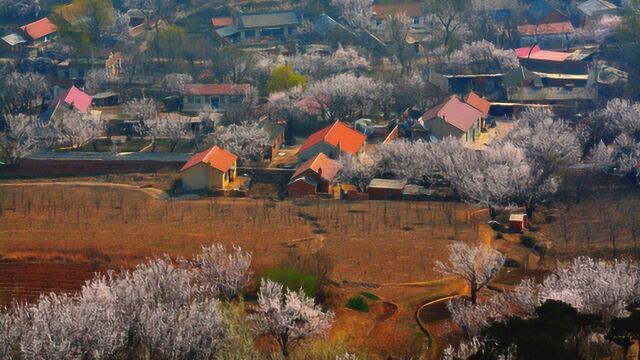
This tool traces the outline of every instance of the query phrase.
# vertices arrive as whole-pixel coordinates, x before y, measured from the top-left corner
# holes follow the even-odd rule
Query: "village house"
[[[88,113],[90,110],[93,98],[89,95],[73,85],[72,87],[56,96],[49,104],[47,108],[39,117],[44,121],[56,121],[64,119],[65,115],[71,112],[76,111],[82,113]]]
[[[563,21],[565,22],[554,23],[532,24],[519,25],[517,29],[520,36],[520,46],[524,47],[529,46],[536,45],[552,49],[564,49],[570,47],[573,40],[575,29],[570,21]]]
[[[183,100],[183,110],[187,112],[215,111],[219,111],[223,112],[234,106],[242,104],[250,95],[251,88],[249,84],[190,84],[185,86],[185,92]]]
[[[60,62],[56,66],[56,79],[59,84],[66,85],[76,85],[83,84],[87,73],[93,69],[104,69],[106,77],[110,79],[116,79],[120,77],[122,72],[122,67],[123,55],[119,52],[107,52],[109,53],[98,54],[93,58],[70,58]]]
[[[620,14],[621,9],[616,5],[608,1],[604,0],[588,0],[576,6],[580,17],[580,22],[582,26],[595,22],[599,20],[604,16],[616,16]]]
[[[423,114],[412,126],[411,131],[413,139],[422,139],[428,141],[439,141],[445,138],[450,137],[460,139],[467,143],[473,143],[480,134],[484,124],[485,116],[481,111],[461,100],[458,96],[454,95],[444,102],[432,108]]]
[[[305,141],[298,151],[298,163],[302,163],[314,157],[320,153],[324,153],[328,157],[332,159],[336,159],[342,154],[354,156],[364,153],[366,142],[366,135],[363,134],[349,127],[344,122],[336,121],[336,122],[313,134]]]
[[[584,74],[588,73],[595,50],[591,49],[577,50],[570,52],[565,52],[544,50],[538,45],[519,48],[515,50],[521,65],[534,72],[551,73],[578,74]]]
[[[292,177],[287,187],[288,196],[293,197],[300,197],[319,194],[328,194],[332,193],[332,183],[340,167],[338,162],[329,158],[323,153],[319,153],[314,157],[306,161],[300,165]]]
[[[48,18],[43,18],[36,21],[25,25],[20,27],[21,31],[23,32],[24,38],[28,38],[34,45],[38,45],[46,43],[52,40],[57,33],[57,29],[56,25],[51,22]]]
[[[302,16],[299,12],[288,10],[283,11],[263,12],[242,14],[232,18],[212,18],[212,24],[214,28],[214,33],[223,43],[245,45],[283,43],[291,40],[296,36],[302,25]]]
[[[187,191],[193,191],[206,190],[210,191],[228,188],[231,183],[236,179],[237,171],[237,156],[217,146],[213,147],[193,156],[180,170],[182,181],[182,188]]]
[[[400,14],[406,15],[411,21],[411,28],[424,28],[426,25],[426,14],[423,9],[421,2],[406,2],[404,3],[380,4],[375,4],[371,6],[372,14],[370,22],[371,30],[379,32],[385,30],[387,20],[392,16]]]

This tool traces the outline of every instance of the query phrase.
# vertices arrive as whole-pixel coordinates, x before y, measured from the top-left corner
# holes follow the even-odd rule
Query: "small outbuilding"
[[[528,226],[527,215],[525,214],[511,214],[509,218],[509,229],[521,232],[525,230]]]
[[[205,190],[213,190],[226,189],[236,179],[237,171],[237,156],[217,146],[211,148],[195,155],[184,165],[180,171],[182,175],[182,185],[183,189],[188,191]]]
[[[407,183],[407,179],[376,179],[371,180],[367,190],[370,199],[375,200],[394,199],[398,199],[402,198],[403,191]]]

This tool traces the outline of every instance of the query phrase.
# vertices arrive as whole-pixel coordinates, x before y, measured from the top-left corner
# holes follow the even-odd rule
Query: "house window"
[[[292,34],[296,33],[296,29],[295,27],[292,27],[288,28],[288,33],[291,34]]]
[[[196,104],[201,104],[202,100],[201,102],[201,97],[197,96],[199,97],[195,97],[194,99]]]
[[[81,69],[78,70],[78,77],[80,78],[84,78],[85,76],[85,70],[81,68]]]
[[[70,72],[69,70],[65,70],[64,72],[64,76],[66,79],[70,79]]]
[[[383,21],[381,20],[376,20],[376,26],[381,26],[383,25]]]
[[[420,24],[420,17],[413,17],[413,24],[416,25]]]
[[[255,30],[246,30],[245,33],[245,38],[253,38],[257,35],[256,34]]]

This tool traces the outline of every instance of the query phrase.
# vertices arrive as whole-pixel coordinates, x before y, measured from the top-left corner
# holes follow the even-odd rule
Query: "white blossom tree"
[[[210,145],[217,145],[237,155],[242,162],[255,161],[262,159],[265,149],[269,147],[271,143],[268,133],[256,123],[246,123],[239,125],[233,124],[226,127],[220,127],[210,134],[206,141]]]
[[[189,139],[193,138],[194,134],[190,127],[191,123],[189,119],[173,113],[169,113],[155,118],[149,119],[145,122],[146,127],[148,130],[148,135],[151,136],[153,144],[153,150],[155,150],[156,140],[160,138],[169,140],[169,152],[173,153],[181,140]]]
[[[295,291],[283,288],[283,286],[270,280],[262,279],[260,286],[260,290],[258,294],[258,303],[251,318],[254,322],[257,333],[272,337],[278,344],[284,357],[289,357],[291,348],[301,341],[311,338],[324,335],[333,322],[334,314],[330,311],[325,313],[314,303],[313,299],[307,297],[302,289]]]
[[[479,72],[486,73],[498,71],[506,71],[519,67],[519,61],[515,52],[511,49],[504,50],[496,47],[494,44],[486,40],[481,41],[473,42],[469,44],[464,44],[461,49],[451,53],[447,60],[448,64],[460,67],[470,67]]]
[[[609,15],[601,16],[597,21],[591,21],[581,27],[577,28],[573,35],[573,40],[582,43],[592,44],[594,43],[600,45],[605,44],[615,33],[621,22],[621,17]]]
[[[369,22],[372,16],[372,8],[371,10],[372,0],[332,0],[330,3],[340,11],[345,21],[351,26],[355,28],[361,28],[365,29],[369,27]]]
[[[481,246],[471,245],[461,242],[456,242],[448,246],[449,252],[448,264],[438,261],[435,264],[435,271],[439,272],[446,275],[452,275],[467,281],[470,289],[470,296],[472,305],[477,303],[477,293],[493,279],[503,267],[505,260],[505,256],[500,252],[488,246]]]
[[[310,85],[307,91],[308,95],[314,97],[321,107],[321,111],[323,118],[327,121],[332,121],[339,119],[346,121],[350,121],[360,115],[370,113],[376,106],[387,105],[391,100],[390,94],[391,90],[390,84],[367,77],[363,76],[359,77],[352,74],[345,73],[315,82]]]
[[[96,94],[105,91],[108,87],[110,83],[110,79],[107,75],[106,69],[90,69],[86,74],[84,80],[84,89],[87,93],[92,94]]]
[[[194,79],[191,75],[183,73],[171,73],[173,74],[168,74],[164,76],[162,84],[165,88],[174,93],[181,95],[185,92],[186,85],[193,83]]]
[[[132,118],[137,121],[137,122],[134,128],[137,133],[143,138],[146,133],[146,121],[157,118],[158,114],[158,104],[152,99],[143,98],[141,99],[134,99],[124,104],[124,112]]]
[[[229,253],[223,244],[218,244],[208,247],[203,247],[202,252],[193,258],[192,262],[198,271],[196,272],[195,279],[204,291],[219,295],[226,299],[233,299],[248,283],[250,274],[249,267],[251,265],[252,255],[236,246]]]
[[[513,309],[509,302],[508,296],[501,294],[497,294],[481,302],[473,303],[463,298],[455,298],[447,302],[446,305],[451,315],[451,320],[463,331],[465,339],[472,340],[480,336],[482,330],[488,326],[494,321],[500,321],[513,314]]]
[[[6,114],[30,113],[33,108],[37,107],[44,98],[44,96],[49,87],[46,78],[42,75],[31,72],[24,73],[12,72],[3,77],[5,78],[0,80],[0,112]]]
[[[365,192],[369,184],[376,174],[376,161],[371,157],[366,155],[358,156],[343,155],[339,160],[339,166],[340,168],[335,179],[339,182],[347,184],[351,184],[357,187],[360,192]]]
[[[5,15],[21,17],[29,15],[33,15],[38,16],[41,12],[44,7],[46,7],[47,2],[42,0],[0,0],[0,13]]]
[[[105,134],[107,127],[107,122],[100,114],[86,113],[81,113],[76,111],[69,112],[61,119],[55,125],[58,129],[61,136],[61,140],[75,149],[79,149],[88,144],[94,141]]]
[[[296,72],[310,76],[316,79],[320,79],[343,73],[351,73],[358,74],[370,70],[371,66],[370,62],[353,47],[349,47],[345,48],[340,45],[331,55],[322,55],[314,53],[309,53],[290,57],[286,61],[293,66]]]
[[[41,147],[39,140],[39,135],[44,133],[40,130],[44,127],[36,116],[30,115],[19,114],[17,115],[9,115],[5,116],[6,128],[4,132],[0,133],[0,150],[11,164],[17,164],[19,160],[39,150]]]
[[[105,46],[112,47],[116,46],[125,47],[130,46],[134,44],[134,40],[129,31],[130,18],[127,14],[118,11],[114,11],[112,22],[105,27],[102,32],[101,39]]]

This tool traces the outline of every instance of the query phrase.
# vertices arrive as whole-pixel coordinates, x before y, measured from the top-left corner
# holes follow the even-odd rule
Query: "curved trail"
[[[79,181],[59,182],[51,181],[49,182],[35,182],[13,183],[0,183],[0,188],[20,187],[41,186],[71,186],[94,187],[112,188],[133,190],[142,192],[157,200],[169,200],[169,195],[165,192],[155,188],[141,188],[141,187],[132,185],[115,183],[106,183],[83,181]]]

